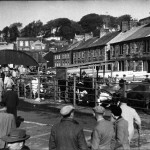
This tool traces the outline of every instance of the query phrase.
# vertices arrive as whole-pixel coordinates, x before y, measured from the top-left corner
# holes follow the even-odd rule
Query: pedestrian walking
[[[30,150],[30,149],[29,147],[25,145],[25,141],[31,137],[28,135],[26,135],[26,130],[22,129],[15,129],[11,131],[9,135],[3,136],[2,139],[6,144],[5,143],[5,148],[1,150]]]
[[[139,115],[138,114],[135,109],[127,105],[127,98],[121,98],[120,101],[121,99],[120,103],[120,107],[122,110],[122,116],[128,123],[129,138],[129,142],[131,141],[134,135],[134,124],[136,124],[137,129],[140,130],[141,128],[141,119]]]
[[[16,124],[14,116],[12,114],[8,114],[6,111],[6,107],[0,105],[0,149],[3,148],[4,148],[5,142],[1,140],[1,136],[2,137],[9,134],[11,130],[16,128]]]
[[[62,116],[63,117],[60,122],[56,124],[52,127],[50,136],[49,141],[49,150],[87,150],[87,143],[86,143],[83,131],[83,129],[80,125],[74,118],[74,112],[75,108],[71,105],[66,105],[68,106],[64,106],[60,111],[60,113]]]
[[[128,127],[128,122],[121,116],[122,112],[121,108],[118,106],[115,105],[111,107],[112,115],[114,119],[114,123],[115,135],[115,142],[113,142],[111,146],[112,150],[130,150],[129,139],[128,141],[129,136]]]
[[[101,106],[97,106],[93,108],[95,119],[96,117],[97,123],[92,133],[91,140],[91,149],[94,150],[110,150],[111,148],[111,143],[114,138],[114,127],[112,122],[104,119],[103,116],[103,115],[105,111],[105,109]]]
[[[17,108],[19,101],[19,100],[18,96],[16,92],[12,90],[12,86],[10,85],[8,86],[7,87],[6,92],[5,92],[3,97],[2,102],[7,109],[7,113],[10,113],[14,115],[15,119],[17,119]]]

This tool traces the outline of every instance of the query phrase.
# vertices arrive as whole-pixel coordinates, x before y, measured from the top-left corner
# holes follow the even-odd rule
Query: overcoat
[[[87,143],[86,143],[83,131],[83,127],[82,129],[78,122],[73,119],[69,118],[64,118],[57,124],[56,124],[52,127],[49,142],[49,150],[87,150]]]
[[[11,89],[8,89],[5,93],[3,97],[2,101],[4,105],[4,107],[5,105],[7,109],[7,113],[10,113],[14,115],[15,119],[17,118],[17,108],[19,101],[19,99],[17,93]]]
[[[134,109],[129,106],[128,107],[126,103],[122,103],[120,106],[120,107],[122,110],[122,116],[128,123],[129,138],[129,143],[133,137],[134,133],[134,123],[135,123],[139,126],[141,126],[141,121],[140,117],[137,113],[135,109]]]

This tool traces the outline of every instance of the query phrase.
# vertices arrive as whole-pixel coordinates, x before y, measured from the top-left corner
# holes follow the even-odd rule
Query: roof
[[[7,45],[0,45],[0,50],[9,49],[13,50],[14,48],[14,44],[9,44]]]
[[[102,37],[98,39],[89,46],[92,47],[93,47],[105,45],[111,40],[115,37],[121,32],[117,31],[115,32],[109,33]]]
[[[74,43],[68,46],[70,47],[67,49],[69,51],[75,49],[78,45],[79,47],[79,43],[80,44],[84,41],[79,41]]]
[[[124,40],[122,41],[128,41],[141,38],[148,37],[150,36],[150,27],[146,27],[139,29],[139,30]]]
[[[91,44],[98,39],[98,37],[94,37],[87,40],[88,41],[82,42],[80,45],[79,43],[79,47],[78,45],[74,50],[78,50],[88,48],[90,44]]]
[[[19,40],[26,41],[24,40],[37,41],[38,39],[39,38],[31,37],[19,37],[18,36],[17,41]]]
[[[112,40],[110,44],[113,44],[118,43],[123,41],[130,36],[136,32],[140,29],[144,27],[146,25],[141,25],[143,26],[134,27],[131,29],[125,32],[122,32],[119,34],[113,39]]]

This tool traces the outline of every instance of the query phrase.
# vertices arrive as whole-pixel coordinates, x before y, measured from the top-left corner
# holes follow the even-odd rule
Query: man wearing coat
[[[7,89],[3,97],[2,102],[7,109],[7,113],[13,114],[15,118],[16,120],[17,118],[17,108],[19,101],[19,100],[18,96],[16,92],[12,90],[12,85],[9,85],[7,88]]]
[[[93,131],[91,139],[91,149],[94,150],[110,150],[111,143],[114,138],[114,130],[113,123],[111,121],[105,120],[103,117],[103,113],[104,115],[105,109],[101,106],[97,106],[93,108],[95,119],[96,117],[97,123]]]
[[[49,141],[49,150],[87,150],[87,143],[86,143],[83,131],[83,129],[75,119],[74,121],[74,110],[75,108],[71,105],[66,105],[68,106],[64,106],[60,111],[60,113],[63,117],[60,122],[56,124],[52,127],[50,136]]]
[[[128,122],[121,116],[122,112],[121,108],[119,106],[113,105],[115,106],[111,107],[112,115],[115,121],[114,123],[115,133],[115,141],[111,146],[112,150],[130,150],[129,140],[128,139],[129,135],[128,130]]]
[[[130,142],[134,135],[134,123],[137,125],[138,129],[138,131],[141,127],[141,119],[137,112],[136,111],[136,110],[131,107],[127,105],[127,98],[122,98],[120,103],[120,107],[122,110],[122,116],[128,123],[129,138],[129,142]]]

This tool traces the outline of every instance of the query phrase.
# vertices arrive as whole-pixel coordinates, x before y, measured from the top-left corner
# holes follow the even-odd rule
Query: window
[[[27,41],[25,41],[25,46],[29,46],[29,42]]]
[[[20,41],[20,46],[23,46],[23,41]]]

